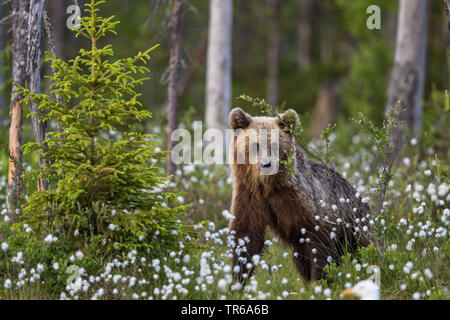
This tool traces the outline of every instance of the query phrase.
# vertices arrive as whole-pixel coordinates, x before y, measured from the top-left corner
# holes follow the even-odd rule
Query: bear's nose
[[[261,166],[264,168],[270,168],[271,166],[271,161],[269,160],[270,161],[263,162]]]

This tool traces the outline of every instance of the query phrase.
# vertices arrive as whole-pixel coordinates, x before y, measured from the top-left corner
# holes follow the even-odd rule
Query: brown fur
[[[289,110],[278,118],[264,117],[252,117],[238,108],[230,112],[230,127],[235,130],[235,137],[230,149],[234,154],[234,161],[231,165],[233,180],[233,197],[231,210],[235,217],[230,227],[234,236],[233,264],[241,266],[237,277],[241,281],[252,273],[253,267],[247,270],[246,263],[251,261],[253,255],[260,254],[264,246],[265,233],[268,228],[299,255],[293,257],[294,263],[300,274],[307,281],[313,281],[323,277],[323,268],[330,256],[336,262],[343,252],[344,246],[354,250],[359,246],[369,244],[368,236],[354,228],[358,226],[362,229],[364,222],[355,223],[355,218],[366,219],[369,226],[370,210],[357,196],[354,188],[335,171],[317,163],[306,160],[303,154],[295,145],[293,136],[282,130],[287,126],[291,128],[295,125],[298,117],[294,110]],[[279,160],[285,160],[290,152],[295,149],[296,154],[295,175],[290,174],[280,162],[278,174],[270,175],[261,175],[261,164],[269,157],[257,157],[252,163],[248,157],[250,148],[257,141],[258,133],[245,137],[245,133],[251,129],[279,129]],[[246,163],[237,164],[237,155],[245,151]],[[239,246],[239,239],[247,239],[244,249]],[[337,206],[337,210],[331,209],[333,204]],[[269,146],[263,153],[271,151]],[[301,229],[307,231],[303,235]],[[340,199],[346,199],[343,204]],[[317,222],[316,216],[321,217]],[[313,248],[317,250],[314,255]],[[338,224],[339,217],[342,221]],[[332,231],[335,235],[331,238]],[[302,237],[304,242],[299,242]]]

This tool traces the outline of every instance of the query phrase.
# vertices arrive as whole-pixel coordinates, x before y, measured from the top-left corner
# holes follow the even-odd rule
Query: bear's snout
[[[261,167],[264,168],[270,168],[271,166],[271,160],[267,160],[269,161],[265,161],[261,163]]]

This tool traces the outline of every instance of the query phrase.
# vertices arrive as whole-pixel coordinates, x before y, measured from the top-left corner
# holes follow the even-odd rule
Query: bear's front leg
[[[264,207],[248,198],[243,199],[242,195],[233,199],[232,211],[235,217],[230,226],[233,246],[233,268],[235,280],[243,282],[250,277],[254,269],[254,264],[252,259],[254,255],[259,255],[264,247],[265,233],[267,222],[268,212]],[[234,269],[238,266],[239,270]]]
[[[237,219],[235,219],[236,223],[232,223],[231,230],[235,230],[233,242],[234,243],[233,252],[233,268],[235,279],[240,282],[243,282],[250,277],[254,269],[254,263],[252,259],[254,255],[259,255],[264,247],[264,236],[265,228],[261,225],[255,226],[255,221],[251,227],[248,223],[241,222]],[[239,266],[239,270],[237,271],[235,266]]]

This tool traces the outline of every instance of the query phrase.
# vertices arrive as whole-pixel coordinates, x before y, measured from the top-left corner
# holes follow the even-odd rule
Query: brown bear
[[[292,248],[294,264],[305,281],[314,281],[323,277],[323,267],[331,261],[338,261],[346,247],[352,250],[369,244],[369,232],[374,223],[368,206],[348,181],[332,169],[322,164],[307,160],[304,154],[296,144],[293,133],[298,121],[298,114],[293,110],[289,110],[278,117],[252,117],[238,107],[230,112],[230,125],[234,133],[230,146],[230,154],[233,182],[232,213],[235,217],[230,226],[232,238],[233,256],[233,267],[240,266],[236,276],[240,282],[251,276],[254,267],[251,262],[254,255],[259,255],[264,247],[266,229],[270,230],[283,242]],[[290,155],[295,157],[295,174],[286,169],[286,161]],[[271,166],[277,169],[269,174],[265,173]]]

